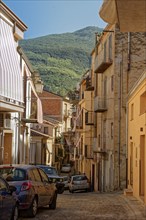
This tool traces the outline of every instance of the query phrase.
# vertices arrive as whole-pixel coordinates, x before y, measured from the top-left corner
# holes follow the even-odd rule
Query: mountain
[[[101,32],[103,29],[96,27],[92,27],[87,27],[83,29],[78,30],[72,33],[55,34],[51,35],[44,36],[32,39],[22,40],[19,45],[21,46],[28,57],[34,69],[39,72],[43,81],[45,86],[52,92],[63,96],[67,94],[67,92],[73,90],[78,82],[79,82],[81,77],[86,70],[90,68],[90,53],[94,47],[95,41],[95,32]]]

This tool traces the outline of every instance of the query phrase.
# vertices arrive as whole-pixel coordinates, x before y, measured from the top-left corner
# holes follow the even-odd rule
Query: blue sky
[[[25,38],[33,38],[50,34],[57,34],[69,32],[73,32],[88,26],[92,26],[105,27],[106,25],[100,17],[98,13],[100,8],[102,4],[102,0],[46,0],[2,0],[24,23],[29,27],[25,34]]]

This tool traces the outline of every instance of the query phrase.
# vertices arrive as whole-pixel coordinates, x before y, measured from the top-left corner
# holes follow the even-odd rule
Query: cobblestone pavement
[[[92,192],[85,193],[79,192],[71,194],[67,191],[62,194],[58,194],[57,206],[56,210],[51,210],[47,207],[39,209],[37,216],[33,220],[87,220],[142,220],[146,220],[146,217],[144,207],[140,201],[138,201],[135,197],[131,196],[124,196],[122,192],[106,193],[101,194]],[[31,220],[33,219],[27,218],[22,218],[21,216],[20,220]]]

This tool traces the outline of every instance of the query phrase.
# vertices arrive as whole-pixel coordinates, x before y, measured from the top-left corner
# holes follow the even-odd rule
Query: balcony
[[[98,146],[98,144],[97,140],[98,142],[97,138],[94,138],[93,141],[93,150],[92,148],[93,152],[93,153],[97,153],[102,155],[105,156],[106,154],[106,153],[105,149],[102,149],[102,148]]]
[[[92,147],[93,152],[97,152],[98,148],[98,145],[97,138],[94,138],[93,141],[93,149]]]
[[[69,98],[72,104],[77,104],[79,102],[80,98],[79,93],[71,93],[73,94],[69,94]]]
[[[71,110],[69,110],[65,109],[64,112],[64,118],[69,118],[72,114]]]
[[[112,24],[113,24],[117,23],[119,27],[121,32],[146,32],[145,13],[145,0],[134,1],[130,0],[126,0],[126,4],[125,6],[125,1],[104,0],[101,8],[99,14],[102,19],[106,22]],[[112,16],[111,13],[111,7],[112,9]]]
[[[90,76],[89,75],[86,79],[86,91],[93,91],[94,90],[94,86],[92,86],[92,81]]]
[[[108,68],[112,65],[113,61],[110,56],[107,56],[104,52],[104,50],[103,50],[96,56],[95,61],[95,73],[102,73]]]
[[[107,98],[103,97],[96,96],[94,99],[94,112],[101,112],[99,113],[107,111],[107,106],[106,99]]]
[[[89,111],[85,113],[85,124],[88,125],[94,125],[94,115],[92,111]]]

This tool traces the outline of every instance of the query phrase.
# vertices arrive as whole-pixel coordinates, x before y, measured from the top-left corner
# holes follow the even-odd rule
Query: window
[[[85,157],[87,157],[87,147],[89,146],[85,145]]]
[[[114,76],[112,74],[111,79],[111,91],[115,90],[114,89]]]
[[[41,173],[42,181],[45,182],[43,181],[48,182],[48,179],[47,175],[43,172],[45,171],[43,171],[40,169],[39,168],[40,175]]]
[[[35,177],[35,180],[39,182],[41,182],[41,178],[39,173],[37,169],[33,169],[33,173]]]
[[[106,48],[107,46],[107,42],[105,42],[104,45],[104,62],[106,62],[107,56]]]
[[[47,134],[48,134],[48,127],[44,127],[44,133]]]
[[[32,170],[29,170],[28,173],[28,179],[32,181],[35,181],[35,178]]]
[[[140,114],[142,114],[146,112],[146,92],[144,92],[140,97]]]
[[[112,60],[112,35],[110,35],[109,38],[109,60]]]
[[[98,147],[100,147],[100,133],[98,136]]]
[[[111,124],[111,137],[113,140],[113,121]]]

